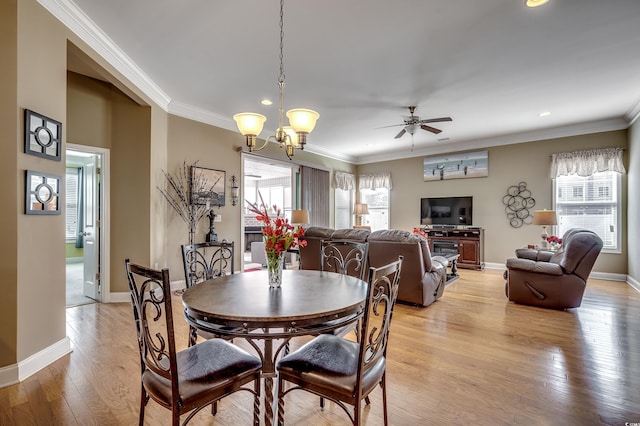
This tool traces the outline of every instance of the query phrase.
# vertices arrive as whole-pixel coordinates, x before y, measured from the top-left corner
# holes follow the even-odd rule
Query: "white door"
[[[84,266],[83,289],[84,295],[95,300],[100,301],[100,280],[98,267],[99,263],[100,232],[99,203],[99,155],[95,155],[88,159],[84,168],[83,178],[84,186],[84,209],[85,223],[83,235],[84,241]]]

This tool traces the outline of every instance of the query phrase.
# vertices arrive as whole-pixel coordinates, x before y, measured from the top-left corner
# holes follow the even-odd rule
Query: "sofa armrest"
[[[542,261],[543,262],[537,262],[529,259],[511,258],[512,259],[507,259],[506,264],[507,269],[515,269],[529,272],[545,274],[550,275],[555,275],[559,276],[563,274],[563,271],[560,265],[554,263]]]
[[[515,253],[517,258],[533,260],[534,261],[541,261],[548,262],[552,257],[554,253],[550,251],[544,250],[533,249],[525,248],[520,249],[516,249]]]
[[[446,269],[448,266],[449,261],[445,258],[441,256],[435,256],[431,257],[432,267],[430,272],[440,269]]]

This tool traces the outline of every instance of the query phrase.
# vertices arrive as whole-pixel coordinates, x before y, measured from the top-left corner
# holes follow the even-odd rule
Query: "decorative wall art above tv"
[[[424,158],[424,181],[430,181],[451,179],[484,177],[488,176],[488,151],[481,151]]]
[[[58,121],[52,119],[27,109],[25,109],[24,122],[25,131],[24,136],[25,153],[53,160],[60,161],[61,157],[62,124]]]

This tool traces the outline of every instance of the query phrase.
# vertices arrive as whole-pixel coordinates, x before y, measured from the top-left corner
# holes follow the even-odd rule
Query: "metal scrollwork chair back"
[[[315,338],[296,351],[282,358],[277,364],[279,381],[278,385],[278,424],[284,424],[284,396],[293,390],[302,389],[333,401],[347,413],[354,425],[360,425],[362,421],[361,403],[379,383],[382,389],[384,424],[388,425],[386,385],[386,358],[390,327],[394,305],[397,297],[400,274],[403,257],[399,256],[398,260],[380,268],[370,268],[368,276],[369,288],[360,328],[361,341],[355,342],[328,334],[323,334]],[[286,387],[285,382],[294,384]],[[353,406],[353,413],[347,406]]]
[[[185,277],[186,284],[187,288],[202,281],[225,275],[234,273],[234,242],[207,242],[188,245],[182,245],[182,253]]]
[[[168,269],[158,270],[134,264],[127,258],[125,264],[137,336],[141,369],[140,425],[144,424],[144,414],[147,403],[151,399],[172,411],[172,425],[179,425],[181,415],[189,413],[182,424],[188,423],[195,414],[207,406],[212,405],[212,413],[215,413],[213,406],[218,400],[241,389],[253,393],[253,423],[257,425],[259,421],[260,372],[262,363],[259,359],[228,342],[220,339],[208,340],[180,351],[176,351],[169,273]],[[243,386],[253,381],[253,388]]]
[[[323,240],[321,243],[321,270],[335,272],[356,277],[364,280],[365,276],[368,250],[368,243],[343,240],[329,241]]]

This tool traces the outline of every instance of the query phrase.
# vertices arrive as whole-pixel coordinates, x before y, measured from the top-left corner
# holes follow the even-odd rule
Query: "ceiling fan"
[[[420,128],[427,131],[437,134],[441,133],[441,130],[427,125],[427,123],[446,122],[452,121],[452,117],[444,117],[421,120],[419,116],[414,115],[414,111],[418,107],[414,106],[408,106],[410,116],[405,116],[403,124],[392,125],[387,127],[404,126],[402,130],[395,136],[395,140],[401,137],[407,132],[412,135]]]

